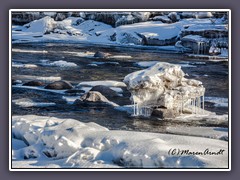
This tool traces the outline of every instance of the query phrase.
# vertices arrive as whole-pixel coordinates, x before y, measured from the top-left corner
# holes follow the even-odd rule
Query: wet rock
[[[73,87],[69,82],[63,81],[56,81],[52,83],[51,83],[46,86],[45,85],[45,89],[50,89],[61,90],[68,89],[72,89]]]
[[[44,82],[37,80],[33,80],[35,81],[30,81],[26,83],[23,84],[23,86],[43,86],[46,84]]]
[[[158,108],[153,110],[152,115],[153,116],[163,119],[167,119],[174,118],[179,115],[179,112],[178,111],[173,109]]]
[[[99,92],[103,95],[107,97],[115,97],[119,95],[115,92],[115,91],[108,87],[103,85],[96,85],[98,86],[94,86],[90,91],[95,91]]]
[[[111,102],[103,95],[99,92],[95,91],[88,91],[90,92],[86,93],[74,102],[74,105],[88,106],[95,105],[111,105],[116,106],[116,104],[112,102]]]
[[[111,54],[107,53],[106,53],[98,51],[94,54],[94,57],[101,58],[105,58]]]

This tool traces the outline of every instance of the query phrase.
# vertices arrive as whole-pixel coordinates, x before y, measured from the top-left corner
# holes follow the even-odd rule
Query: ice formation
[[[171,64],[163,62],[160,62],[146,69],[131,73],[124,78],[124,82],[131,93],[131,99],[134,105],[133,115],[136,116],[142,115],[143,116],[150,116],[154,108],[160,108],[171,109],[181,114],[186,113],[191,113],[200,114],[204,112],[204,97],[205,89],[202,84],[202,82],[192,79],[188,79],[184,78],[185,74],[181,69],[180,65]]]

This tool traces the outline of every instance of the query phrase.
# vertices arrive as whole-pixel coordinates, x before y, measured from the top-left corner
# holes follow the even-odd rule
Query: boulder
[[[99,92],[95,91],[90,91],[84,94],[84,95],[80,97],[80,99],[75,100],[74,104],[77,105],[85,106],[98,105],[109,105],[118,106],[115,103],[111,102],[103,95]]]
[[[119,95],[115,92],[115,91],[108,87],[103,85],[96,85],[98,86],[94,86],[90,91],[95,91],[99,92],[103,95],[107,97],[115,97]]]
[[[73,87],[69,82],[63,81],[56,81],[52,83],[51,83],[46,86],[45,85],[45,89],[50,89],[61,90],[68,89],[72,89]]]
[[[23,84],[23,86],[44,86],[45,84],[43,81],[35,80],[31,81],[28,82]]]

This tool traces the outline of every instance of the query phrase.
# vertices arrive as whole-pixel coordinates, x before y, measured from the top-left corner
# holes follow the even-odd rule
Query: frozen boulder
[[[72,89],[73,87],[69,82],[63,81],[56,81],[52,83],[51,83],[46,86],[45,85],[45,89],[50,89],[61,90],[68,89]]]
[[[171,64],[163,62],[160,62],[146,69],[131,73],[124,78],[124,82],[131,93],[131,99],[134,105],[134,115],[139,115],[150,116],[152,109],[160,107],[162,108],[171,109],[180,113],[183,113],[185,107],[191,110],[192,108],[196,106],[200,109],[201,103],[201,97],[204,96],[205,90],[201,82],[193,79],[185,79],[185,74],[181,69],[180,65]]]

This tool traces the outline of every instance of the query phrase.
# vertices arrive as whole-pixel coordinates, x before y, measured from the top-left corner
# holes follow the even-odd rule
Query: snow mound
[[[30,115],[24,116],[12,116],[12,134],[15,139],[25,142],[27,147],[23,146],[12,150],[12,163],[13,167],[19,167],[20,163],[22,168],[30,167],[35,168],[42,167],[49,168],[47,167],[82,168],[102,168],[117,167],[140,168],[227,168],[228,164],[228,143],[224,141],[198,137],[180,136],[175,135],[140,132],[109,130],[101,126],[94,123],[83,123],[79,121],[71,119],[60,119],[58,118]],[[200,154],[194,154],[188,153],[184,150],[191,152],[197,152]],[[210,155],[210,152],[214,152],[216,155]],[[180,154],[175,152],[180,150]],[[15,140],[11,143],[17,143]]]

